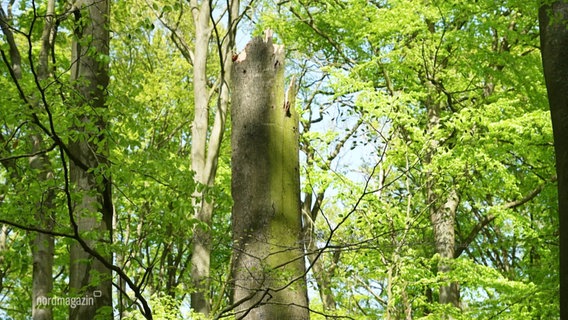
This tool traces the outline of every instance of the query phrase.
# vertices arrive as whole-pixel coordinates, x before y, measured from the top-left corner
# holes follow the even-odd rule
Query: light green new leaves
[[[554,276],[554,272],[543,270],[530,262],[535,256],[555,265],[554,230],[556,225],[551,180],[554,171],[551,126],[546,104],[538,46],[536,7],[520,1],[478,1],[465,3],[457,1],[331,1],[317,2],[293,1],[283,2],[278,15],[267,13],[263,26],[275,29],[280,40],[292,50],[291,59],[309,59],[314,74],[322,73],[326,76],[322,86],[314,86],[308,70],[305,76],[319,95],[311,103],[312,114],[323,111],[326,126],[322,133],[315,124],[303,136],[303,143],[310,145],[319,156],[341,137],[339,126],[328,119],[337,117],[346,121],[363,120],[360,136],[367,136],[381,162],[381,176],[376,171],[370,182],[374,194],[365,197],[346,222],[345,228],[337,231],[335,241],[348,249],[341,256],[341,271],[334,281],[340,306],[351,311],[403,317],[409,307],[415,317],[438,317],[445,313],[464,318],[494,315],[502,308],[510,308],[516,317],[525,317],[533,302],[548,313],[555,300],[550,298],[556,285],[542,280]],[[426,292],[440,286],[435,270],[432,228],[428,214],[430,208],[440,206],[451,189],[458,191],[460,199],[455,226],[457,240],[456,246],[468,249],[460,252],[469,269],[456,266],[455,278],[469,303],[461,316],[456,309],[436,304],[437,297]],[[320,191],[333,186],[333,200],[326,202],[322,213],[333,222],[343,219],[362,191],[360,181],[315,184],[309,181],[330,181],[332,176],[318,161],[311,161],[305,170],[311,178],[306,182]],[[427,203],[428,178],[437,182],[430,190],[436,194],[440,203]],[[545,184],[537,197],[519,207],[512,206]],[[377,160],[365,151],[367,175]],[[547,306],[546,299],[522,300],[520,294],[547,297],[552,302]],[[344,178],[359,169],[344,162]],[[351,114],[329,112],[334,102],[339,110],[351,109]],[[375,301],[357,309],[353,307],[353,301]],[[493,301],[485,295],[469,293],[494,290]],[[370,292],[363,283],[371,283],[376,280],[376,291]],[[468,272],[481,281],[472,282],[463,277]],[[318,224],[326,233],[326,220]],[[533,285],[538,277],[543,285]],[[362,283],[351,278],[359,275]],[[487,218],[492,222],[481,225]]]

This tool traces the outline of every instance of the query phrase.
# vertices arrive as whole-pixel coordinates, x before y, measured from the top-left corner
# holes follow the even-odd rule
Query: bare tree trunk
[[[304,240],[303,240],[307,258],[312,268],[313,275],[317,285],[324,312],[332,312],[336,310],[336,304],[335,297],[331,289],[331,278],[333,277],[335,269],[340,257],[340,251],[335,251],[332,260],[331,265],[327,270],[324,261],[323,254],[319,254],[319,248],[317,247],[316,230],[315,222],[323,200],[324,194],[320,192],[317,196],[314,206],[312,206],[312,195],[309,193],[305,193],[303,207],[303,226],[304,230],[303,234]]]
[[[7,248],[7,243],[6,245],[9,229],[8,231],[8,226],[3,224],[0,229],[0,292],[4,291],[4,287],[3,280],[7,273],[9,268],[10,267],[5,264],[5,259],[6,255],[5,252]],[[3,199],[0,198],[0,205],[1,203]]]
[[[12,71],[17,79],[20,79],[22,74],[21,67],[21,55],[16,44],[12,30],[9,24],[12,18],[10,11],[10,9],[7,15],[2,6],[0,6],[0,28],[5,36],[10,49],[9,51],[11,60],[11,65],[7,66],[12,69]]]
[[[54,239],[52,235],[41,233],[36,233],[31,245],[33,258],[32,289],[32,316],[33,320],[53,320],[52,306],[38,305],[38,298],[49,296],[53,288]],[[39,65],[37,73],[39,81],[49,78],[48,63],[48,56],[49,52],[52,48],[55,23],[55,0],[49,0],[47,4],[47,8],[44,27],[42,34],[40,55],[39,56]],[[49,231],[53,230],[54,225],[53,206],[55,195],[54,189],[49,186],[41,200],[38,201],[35,216],[39,228]],[[35,169],[39,170],[39,181],[46,181],[53,178],[53,173],[50,161],[46,154],[30,157],[30,166]],[[43,140],[40,134],[36,134],[31,136],[32,142],[32,153],[38,153],[43,147]]]
[[[212,28],[210,24],[210,1],[202,1],[199,7],[196,0],[191,2],[195,26],[195,43],[193,71],[194,102],[195,114],[192,126],[191,168],[195,173],[195,180],[200,185],[194,196],[194,203],[195,217],[207,227],[199,226],[194,229],[192,254],[191,259],[191,277],[195,291],[191,293],[191,306],[197,312],[208,315],[210,311],[210,302],[207,296],[210,285],[210,272],[211,238],[209,227],[211,226],[213,205],[205,200],[205,188],[208,184],[208,179],[205,167],[207,152],[207,134],[209,127],[209,94],[207,86],[207,76],[206,71],[208,51]]]
[[[239,56],[233,70],[232,113],[232,190],[234,202],[232,223],[234,252],[232,273],[234,289],[233,297],[237,319],[309,319],[307,292],[305,280],[305,263],[303,254],[300,204],[299,167],[298,116],[289,98],[284,100],[284,49],[273,44],[271,35],[267,35],[265,39],[254,38]]]
[[[32,272],[32,320],[53,320],[52,306],[39,304],[42,297],[47,297],[51,294],[53,287],[54,238],[51,234],[35,233],[30,244],[33,259]],[[55,27],[55,0],[48,0],[41,38],[41,46],[36,73],[38,82],[41,86],[42,81],[49,77],[48,64],[48,55],[53,46]],[[38,181],[42,183],[52,179],[53,175],[51,164],[47,155],[39,152],[44,148],[41,133],[33,133],[30,137],[32,148],[32,153],[37,155],[29,159],[30,167],[38,171]],[[41,199],[36,202],[36,209],[34,215],[38,228],[49,232],[54,228],[53,203],[55,196],[54,188],[49,187],[42,195]],[[10,47],[11,68],[16,81],[21,78],[21,56],[8,22],[12,19],[0,8],[0,26]],[[30,100],[36,109],[40,108],[40,98],[37,94],[32,96]],[[2,163],[8,168],[15,163]],[[12,171],[11,177],[15,179],[16,172]],[[5,140],[0,135],[0,141]]]
[[[455,249],[455,221],[456,211],[459,204],[459,198],[455,189],[449,188],[446,195],[440,194],[434,190],[440,189],[440,182],[430,169],[427,175],[427,196],[434,237],[436,251],[440,256],[441,260],[438,266],[438,272],[442,274],[451,272],[450,260],[454,259]],[[439,303],[444,304],[451,304],[459,308],[459,287],[457,283],[452,282],[448,284],[441,285],[439,291]],[[427,101],[426,104],[428,108],[428,131],[434,130],[439,126],[440,118],[440,107],[437,102]],[[432,139],[426,158],[426,163],[430,165],[440,142]]]
[[[192,10],[195,29],[195,46],[193,54],[193,79],[195,114],[192,125],[191,168],[195,175],[196,182],[200,185],[194,194],[194,203],[195,217],[203,224],[194,229],[191,260],[191,277],[193,285],[195,291],[191,294],[191,306],[194,311],[207,315],[211,312],[211,302],[208,296],[210,285],[211,229],[213,210],[213,200],[207,198],[208,189],[213,186],[216,175],[220,147],[225,129],[229,100],[229,84],[232,61],[230,52],[234,46],[234,42],[239,10],[239,0],[229,0],[228,36],[222,43],[218,33],[218,47],[221,66],[219,98],[212,128],[209,125],[211,95],[207,83],[207,61],[213,29],[210,23],[211,16],[211,2],[207,0],[200,3],[194,0],[190,2]]]
[[[87,231],[96,233],[96,240],[91,236],[83,239],[91,248],[99,250],[105,258],[111,261],[112,253],[104,252],[101,244],[110,243],[112,239],[112,218],[113,214],[110,179],[107,160],[108,148],[105,141],[106,125],[104,118],[106,111],[106,89],[109,81],[108,70],[109,40],[109,5],[107,0],[87,0],[76,3],[78,7],[72,8],[76,25],[73,47],[71,78],[74,82],[77,93],[73,101],[76,105],[72,111],[80,123],[74,129],[80,137],[74,138],[69,145],[69,149],[77,161],[70,161],[70,181],[73,187],[72,191],[78,199],[74,204],[73,218],[77,232],[83,237]],[[87,253],[81,245],[76,243],[71,246],[70,257],[70,278],[69,283],[71,294],[83,297],[94,298],[89,303],[70,308],[69,320],[83,320],[94,319],[98,312],[110,317],[112,313],[112,273],[101,262]]]
[[[49,320],[53,319],[52,309],[50,305],[38,305],[38,300],[44,297],[50,296],[53,288],[54,239],[53,235],[42,233],[36,233],[32,241],[31,248],[33,260],[32,275],[32,320]],[[55,198],[55,193],[52,187],[48,187],[44,194],[43,199],[36,204],[35,218],[39,228],[48,231],[53,230],[54,224],[53,208],[54,208],[53,202]],[[40,156],[36,156],[30,159],[30,167],[40,170],[39,176],[39,180],[43,182],[53,178],[53,174],[49,160],[45,154]],[[37,152],[42,148],[41,141],[37,135],[33,138],[33,153]]]
[[[541,50],[545,77],[551,114],[556,155],[556,166],[558,181],[559,214],[560,272],[560,319],[568,319],[568,184],[568,60],[568,3],[564,1],[556,1],[551,4],[542,6],[539,13],[540,24]]]
[[[459,203],[459,199],[455,190],[451,190],[446,201],[442,207],[431,212],[431,221],[433,226],[436,250],[440,256],[441,260],[438,267],[438,272],[443,274],[451,271],[450,260],[454,259],[455,249],[455,214]],[[455,281],[448,284],[440,286],[439,293],[439,302],[442,304],[451,304],[459,308],[459,286]]]

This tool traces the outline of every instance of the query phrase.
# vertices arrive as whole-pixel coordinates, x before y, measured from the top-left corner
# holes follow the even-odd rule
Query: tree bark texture
[[[232,190],[234,203],[232,222],[233,230],[234,260],[232,272],[234,289],[233,300],[237,319],[284,319],[289,320],[309,318],[307,293],[305,279],[305,264],[302,246],[299,176],[299,157],[298,116],[290,100],[284,98],[284,51],[282,46],[273,45],[271,36],[267,34],[266,38],[254,38],[238,57],[233,69],[232,75]]]
[[[54,246],[54,238],[51,234],[36,233],[32,241],[31,249],[33,258],[32,275],[32,320],[49,320],[53,319],[52,307],[48,305],[38,305],[38,300],[51,295],[53,287],[53,271],[54,255],[55,251]],[[53,230],[54,224],[54,218],[53,214],[55,195],[53,187],[49,187],[44,193],[43,199],[36,203],[36,207],[35,218],[39,228],[48,231]],[[39,170],[39,179],[43,182],[53,179],[53,173],[50,162],[45,154],[40,156],[36,156],[30,159],[30,163],[31,167]],[[37,137],[33,137],[33,152],[37,152],[38,149],[42,148],[40,139]]]
[[[440,256],[441,260],[438,266],[438,273],[445,274],[451,271],[450,260],[454,259],[455,251],[455,214],[459,203],[459,199],[455,190],[451,190],[446,201],[442,207],[432,211],[431,216],[431,220],[433,227],[436,250]],[[447,284],[440,286],[439,293],[439,303],[444,304],[451,304],[459,308],[460,306],[460,296],[458,283],[454,282],[450,282]]]
[[[544,72],[550,107],[556,156],[556,166],[558,181],[559,216],[560,298],[560,319],[568,319],[568,26],[568,3],[564,1],[556,1],[551,4],[542,6],[539,13],[541,44],[541,50]]]
[[[195,181],[202,185],[193,194],[194,202],[195,218],[208,227],[211,227],[213,205],[205,200],[205,188],[208,184],[208,174],[205,170],[207,153],[207,135],[209,128],[209,93],[207,87],[207,58],[212,27],[210,25],[210,1],[202,1],[199,6],[195,0],[191,2],[195,31],[195,43],[193,67],[194,107],[195,112],[192,127],[191,168],[195,175]],[[210,311],[210,305],[208,297],[211,251],[211,238],[210,231],[202,226],[197,226],[193,231],[193,236],[191,262],[191,277],[194,289],[191,295],[191,307],[197,312],[208,315]]]
[[[107,168],[108,147],[105,142],[106,126],[104,118],[106,111],[106,89],[109,81],[108,68],[109,42],[109,5],[107,0],[86,0],[77,2],[73,12],[76,26],[73,45],[71,78],[75,85],[76,93],[73,100],[74,105],[72,111],[78,122],[73,130],[78,135],[69,143],[69,149],[76,161],[71,161],[69,167],[70,181],[77,200],[73,205],[73,226],[91,248],[100,252],[110,262],[113,254],[103,251],[104,247],[100,244],[110,243],[112,238],[112,217],[113,213],[110,180]],[[101,262],[90,255],[78,242],[71,246],[70,257],[70,278],[69,283],[71,294],[81,297],[93,297],[94,305],[79,305],[70,309],[69,320],[85,320],[94,319],[97,313],[112,314],[112,273]]]

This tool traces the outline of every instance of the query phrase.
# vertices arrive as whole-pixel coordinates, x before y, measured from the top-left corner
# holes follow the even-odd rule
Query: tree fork
[[[302,236],[300,203],[298,115],[294,108],[294,89],[292,83],[286,99],[284,95],[284,48],[273,44],[271,35],[268,31],[265,38],[254,38],[236,59],[232,73],[233,90],[232,95],[232,191],[234,203],[232,220],[234,252],[233,277],[233,301],[240,301],[235,309],[236,319],[309,319],[308,303],[305,279],[305,264],[301,240]]]

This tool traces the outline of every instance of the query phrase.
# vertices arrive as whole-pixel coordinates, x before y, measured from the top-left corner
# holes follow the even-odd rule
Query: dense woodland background
[[[541,58],[537,1],[380,0],[194,1],[159,0],[0,1],[0,53],[0,319],[47,319],[112,319],[186,319],[235,318],[230,274],[232,262],[230,104],[232,59],[252,37],[269,28],[274,30],[274,41],[285,46],[287,77],[295,76],[298,90],[295,106],[300,115],[300,146],[303,238],[310,317],[316,319],[559,319],[559,222],[553,135]],[[78,297],[101,291],[96,307],[37,306],[37,296]]]

